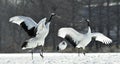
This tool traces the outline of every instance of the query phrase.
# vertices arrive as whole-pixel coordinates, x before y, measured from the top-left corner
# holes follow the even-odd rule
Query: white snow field
[[[86,55],[84,55],[81,53],[80,52],[79,57],[77,53],[44,53],[44,58],[42,59],[38,53],[34,53],[33,58],[33,59],[32,61],[31,54],[29,53],[23,53],[17,54],[11,53],[13,54],[0,54],[0,64],[120,64],[120,53],[86,53]]]

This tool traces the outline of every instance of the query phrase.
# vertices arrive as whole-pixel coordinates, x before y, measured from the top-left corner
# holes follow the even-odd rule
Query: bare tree
[[[118,11],[120,11],[119,6],[119,0],[116,0],[117,7],[116,5],[117,9],[116,10],[117,22],[116,20],[117,28],[117,33],[116,31],[117,37],[116,35],[117,41],[117,45],[116,43],[117,48],[119,48],[119,44],[120,40],[119,41],[120,35],[120,24],[119,26],[120,22],[119,20],[120,16],[120,12]]]
[[[107,8],[106,6],[107,10],[106,9],[107,12],[107,34],[109,38],[110,36],[110,8],[109,3],[110,5],[110,0],[105,1],[107,2]]]
[[[98,29],[100,33],[103,33],[104,31],[104,23],[102,19],[104,19],[102,17],[102,13],[103,5],[104,1],[102,0],[98,0],[98,21],[99,25],[98,23]],[[97,50],[99,47],[99,50],[102,46],[102,43],[98,43],[97,41],[96,46]]]
[[[56,37],[57,32],[56,28],[56,24],[53,19],[52,22],[53,20],[52,25],[52,29],[51,29],[53,33],[52,32],[53,44],[53,51],[56,51],[56,49],[57,43],[56,45],[57,39],[57,35]],[[56,12],[57,6],[55,5],[51,7],[52,11],[55,12]]]
[[[91,9],[91,0],[88,0],[88,7],[89,15],[88,15],[90,22],[91,20],[92,15],[91,12],[92,12]]]
[[[103,0],[101,1],[102,0],[98,0],[98,5],[99,3],[98,10],[99,11],[98,14],[99,26],[98,28],[99,32],[103,33],[103,27],[104,27],[102,19],[102,15],[103,3],[104,3]]]

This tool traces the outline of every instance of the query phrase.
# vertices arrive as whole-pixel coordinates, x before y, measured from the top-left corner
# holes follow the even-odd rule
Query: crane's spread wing
[[[28,30],[32,28],[37,26],[37,24],[32,18],[23,16],[13,16],[15,17],[11,17],[9,20],[10,22],[20,25],[23,23],[24,23],[25,27],[26,25]]]
[[[47,22],[46,24],[47,19],[46,21],[47,18],[43,18],[43,19],[39,21],[38,26],[39,28],[43,28],[40,26],[45,25],[45,26],[49,31],[49,26],[51,22]]]
[[[45,23],[47,18],[44,18],[42,19],[38,22],[38,25]]]
[[[58,35],[58,36],[64,38],[68,41],[71,43],[69,44],[71,44],[75,47],[82,39],[84,35],[76,31],[75,29],[71,28],[61,28],[60,30],[59,28]]]
[[[45,24],[46,20],[46,18],[44,18],[40,20],[38,24],[37,31],[36,35],[37,34],[38,34],[45,28],[46,28]]]
[[[95,37],[95,40],[98,41],[99,41],[105,44],[108,44],[112,42],[112,40],[101,33],[92,33],[92,37]]]

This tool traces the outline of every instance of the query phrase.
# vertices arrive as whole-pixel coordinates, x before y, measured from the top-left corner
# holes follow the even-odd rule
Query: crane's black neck
[[[90,22],[88,20],[88,26],[90,26]]]
[[[54,15],[50,15],[50,17],[47,22],[50,22],[52,20],[53,16],[56,16]]]
[[[88,33],[91,33],[90,21],[88,19],[84,20],[87,22],[88,28]]]
[[[87,18],[85,21],[86,21],[88,26],[90,26],[90,22]]]

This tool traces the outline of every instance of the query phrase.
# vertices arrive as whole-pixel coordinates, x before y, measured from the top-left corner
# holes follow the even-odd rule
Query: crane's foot
[[[40,53],[40,55],[43,59],[44,58],[43,54]]]
[[[78,56],[80,56],[80,48],[77,49],[78,53]]]
[[[43,47],[42,50],[40,51],[40,55],[43,59],[44,58],[43,53]]]
[[[33,59],[33,52],[32,54],[32,61]]]
[[[31,51],[32,57],[32,59],[33,61],[33,57],[34,47]]]
[[[86,53],[84,48],[83,51],[84,56]]]
[[[84,55],[87,53],[83,52]]]

